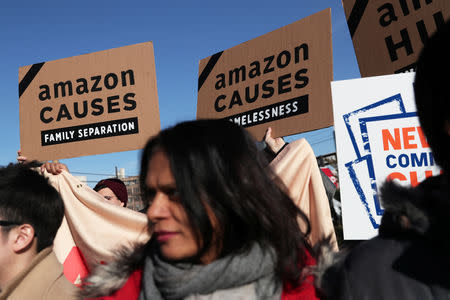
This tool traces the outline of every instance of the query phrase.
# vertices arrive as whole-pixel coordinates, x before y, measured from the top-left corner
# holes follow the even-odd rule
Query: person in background
[[[50,185],[46,179],[35,171],[30,169],[31,165],[10,164],[6,167],[0,167],[0,299],[75,299],[76,293],[76,287],[65,278],[62,265],[58,261],[52,250],[53,242],[63,218],[64,210],[64,205],[57,191]]]
[[[149,140],[142,154],[140,178],[144,199],[149,205],[147,212],[151,239],[144,245],[118,251],[116,260],[106,265],[100,265],[85,281],[82,292],[84,297],[106,297],[110,299],[300,299],[308,300],[317,299],[311,278],[306,271],[314,262],[314,254],[307,240],[309,229],[308,219],[287,194],[286,189],[267,166],[268,162],[256,147],[256,143],[242,127],[225,120],[199,120],[179,124],[163,131]],[[306,226],[306,231],[302,231],[298,224],[299,218]]]
[[[128,200],[128,193],[125,185],[123,181],[117,178],[107,178],[99,181],[94,188],[94,190],[104,197],[105,200],[110,204],[118,206],[126,207]],[[57,162],[44,162],[40,167],[42,172],[45,170],[50,173],[54,175],[58,175],[63,171],[69,172],[68,168],[65,164]],[[16,160],[20,163],[29,163],[28,158],[22,155],[21,150],[17,152],[18,155]]]
[[[424,300],[449,299],[450,291],[450,176],[450,72],[450,22],[446,21],[425,44],[417,62],[414,86],[415,100],[420,123],[436,161],[443,171],[441,175],[428,178],[416,187],[402,187],[391,181],[387,181],[381,189],[381,198],[385,211],[380,224],[378,236],[357,246],[341,261],[326,268],[323,276],[318,278],[318,282],[329,299],[363,299],[367,300],[396,299]]]
[[[335,230],[341,228],[341,220],[340,213],[336,211],[334,202],[340,203],[333,198],[336,192],[336,187],[330,179],[322,170],[318,165],[312,148],[309,153],[305,151],[297,155],[296,159],[289,155],[281,158],[278,163],[283,165],[283,159],[289,160],[290,167],[286,174],[278,173],[279,177],[291,188],[304,191],[298,194],[308,194],[308,197],[304,197],[303,201],[311,202],[308,208],[313,209],[320,210],[320,213],[316,213],[320,220],[308,213],[307,207],[303,206],[305,212],[310,219],[315,219],[321,226],[312,226],[312,230],[310,238],[317,236],[317,230],[321,229],[325,231],[319,234],[326,233],[331,236],[321,236],[318,240],[321,241],[328,237],[330,237],[330,241],[335,239],[334,236]],[[282,137],[278,137],[274,138],[272,128],[268,127],[262,141],[257,142],[257,146],[263,153],[270,162],[276,161],[279,156],[283,156],[282,152],[287,152],[292,151]],[[310,180],[315,180],[310,177],[307,181],[292,185],[294,178],[293,174],[298,173],[302,173],[306,174],[311,172],[311,177],[314,171],[307,168],[317,169],[320,174],[329,208],[320,204],[322,197],[314,197],[315,193],[310,190],[305,190],[309,186],[313,186]],[[309,154],[312,156],[311,164],[304,164],[304,168],[299,168],[294,172],[293,166],[300,163],[303,159],[307,160]],[[335,250],[338,251],[338,241],[342,241],[342,234],[338,234],[337,237]],[[331,215],[332,223],[326,222],[328,211]],[[301,200],[296,203],[301,206]],[[295,144],[301,140],[292,142]],[[313,239],[311,244],[315,246]],[[316,190],[317,195],[321,194]],[[342,233],[337,230],[336,233]],[[324,223],[328,223],[327,227]]]
[[[128,193],[125,185],[123,181],[117,178],[110,178],[104,179],[99,181],[94,188],[94,190],[105,198],[110,204],[118,206],[126,207],[128,199]]]

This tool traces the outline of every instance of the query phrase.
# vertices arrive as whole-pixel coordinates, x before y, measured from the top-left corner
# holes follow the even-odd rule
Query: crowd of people
[[[140,183],[146,207],[150,239],[144,243],[125,245],[115,250],[114,258],[95,267],[78,287],[65,278],[62,266],[52,251],[52,245],[65,213],[63,199],[47,179],[39,174],[38,170],[56,174],[69,170],[64,165],[57,163],[44,163],[39,170],[34,162],[9,165],[0,169],[0,299],[277,299],[448,299],[450,284],[448,277],[450,243],[447,237],[450,206],[450,180],[447,175],[450,170],[450,102],[447,84],[450,80],[448,73],[436,70],[450,70],[450,23],[446,23],[426,44],[418,60],[414,88],[419,119],[435,158],[443,170],[443,174],[426,180],[416,187],[402,187],[387,181],[380,191],[385,210],[377,237],[361,243],[347,252],[336,252],[330,236],[323,236],[321,241],[311,240],[310,235],[318,225],[293,200],[285,184],[269,166],[269,160],[246,130],[236,124],[223,120],[199,120],[180,123],[150,138],[142,152],[140,171]],[[127,202],[126,188],[120,180],[111,178],[99,181],[95,189],[109,204],[126,207]],[[268,130],[266,143],[275,156],[286,144],[280,139],[273,139]],[[27,162],[26,158],[20,157],[20,161]]]

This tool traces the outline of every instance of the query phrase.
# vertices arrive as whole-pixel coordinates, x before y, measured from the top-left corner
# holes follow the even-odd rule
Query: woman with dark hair
[[[218,120],[202,120],[182,123],[161,132],[147,143],[142,155],[140,179],[145,201],[148,201],[149,229],[153,236],[145,246],[121,252],[116,261],[100,267],[85,281],[84,296],[95,297],[110,295],[115,298],[164,299],[317,299],[310,276],[305,275],[305,268],[314,263],[306,237],[309,231],[309,221],[287,195],[281,183],[267,167],[267,160],[257,149],[254,141],[244,129],[228,121]]]

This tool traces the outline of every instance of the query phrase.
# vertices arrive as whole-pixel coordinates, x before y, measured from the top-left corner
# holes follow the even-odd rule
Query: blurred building
[[[144,206],[140,192],[139,177],[140,176],[129,176],[131,177],[126,177],[120,178],[125,184],[127,189],[128,195],[128,201],[127,208],[137,211],[143,210]]]
[[[319,167],[325,167],[330,166],[337,171],[337,160],[336,153],[332,153],[328,154],[319,156],[316,157]]]

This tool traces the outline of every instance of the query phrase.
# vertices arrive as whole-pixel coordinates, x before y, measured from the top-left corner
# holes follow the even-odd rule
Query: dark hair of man
[[[37,240],[37,250],[38,252],[47,247],[51,246],[62,221],[64,213],[64,207],[63,202],[58,192],[49,184],[47,179],[30,168],[35,165],[10,164],[5,167],[0,167],[0,219],[15,222],[22,224],[30,224],[34,229]],[[9,231],[14,226],[2,226],[2,230],[5,232]]]
[[[254,141],[246,130],[231,122],[222,120],[201,120],[181,123],[171,128],[164,130],[148,142],[142,153],[140,180],[145,202],[149,198],[145,196],[146,187],[145,183],[148,171],[149,162],[153,154],[162,149],[168,157],[181,203],[187,214],[191,227],[196,235],[197,244],[203,246],[194,260],[202,256],[212,246],[214,230],[204,205],[210,207],[218,221],[219,238],[221,243],[219,257],[241,253],[249,249],[254,243],[258,243],[265,249],[272,247],[277,255],[276,274],[283,280],[288,280],[295,284],[299,282],[301,270],[306,258],[305,249],[311,250],[306,238],[310,231],[308,218],[294,203],[282,187],[281,183],[268,167],[268,161],[257,149]],[[305,224],[306,232],[302,232],[298,225],[298,219]]]
[[[444,126],[450,126],[450,60],[449,56],[450,52],[450,21],[439,27],[436,33],[432,35],[425,45],[419,57],[416,67],[416,74],[414,86],[416,106],[421,126],[427,138],[429,144],[432,150],[436,161],[446,172],[450,172],[450,138]]]

